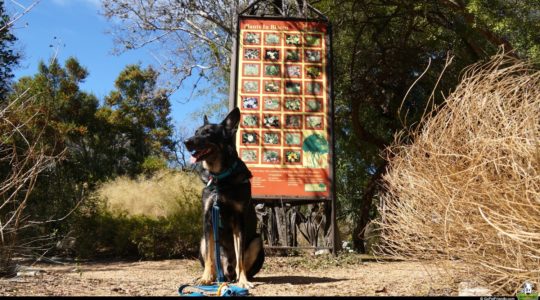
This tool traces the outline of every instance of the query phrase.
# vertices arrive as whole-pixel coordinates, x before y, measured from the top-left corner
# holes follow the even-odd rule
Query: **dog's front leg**
[[[240,228],[237,225],[233,230],[234,245],[236,258],[236,271],[238,283],[239,286],[245,288],[252,288],[255,286],[250,282],[249,282],[247,278],[244,257],[244,237],[242,233],[242,228]]]
[[[197,284],[202,285],[208,285],[212,284],[215,280],[216,269],[215,266],[215,252],[216,254],[215,248],[214,235],[212,226],[210,224],[205,231],[206,235],[201,244],[202,253],[204,260],[204,271],[202,276],[197,280]]]

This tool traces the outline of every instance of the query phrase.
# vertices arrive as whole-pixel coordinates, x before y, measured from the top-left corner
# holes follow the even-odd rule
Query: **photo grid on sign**
[[[308,135],[320,136],[327,140],[326,126],[327,96],[325,82],[326,54],[324,32],[300,31],[258,30],[242,29],[240,33],[240,43],[238,93],[238,105],[242,114],[237,145],[241,159],[249,165],[291,167],[301,167],[318,168],[316,160],[311,166],[303,166],[303,158],[305,149],[304,140]],[[326,167],[321,163],[320,168]]]

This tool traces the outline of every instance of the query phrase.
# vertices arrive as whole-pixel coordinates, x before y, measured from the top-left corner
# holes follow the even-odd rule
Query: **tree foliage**
[[[158,74],[153,68],[141,69],[141,65],[127,65],[115,82],[115,89],[105,99],[106,106],[103,107],[100,113],[115,128],[114,137],[116,141],[130,146],[121,148],[126,151],[121,153],[121,160],[125,160],[127,164],[123,166],[128,174],[134,175],[142,172],[145,166],[155,169],[156,164],[160,165],[159,161],[166,161],[172,159],[174,148],[172,138],[173,130],[170,115],[171,109],[167,91],[163,89],[159,89],[156,85]]]
[[[13,77],[13,68],[17,66],[21,55],[12,48],[17,39],[11,32],[10,17],[5,13],[4,0],[0,0],[0,99],[5,99],[10,88],[11,80]]]
[[[456,84],[463,67],[494,54],[502,44],[506,50],[513,49],[515,55],[538,59],[537,47],[540,43],[538,32],[540,5],[535,1],[524,1],[516,6],[507,1],[395,1],[389,0],[367,1],[338,0],[334,1],[319,1],[318,6],[333,20],[334,36],[334,59],[336,102],[337,146],[338,159],[337,166],[337,184],[342,218],[349,218],[355,226],[352,237],[356,248],[363,251],[363,232],[367,223],[373,216],[373,203],[380,188],[378,181],[386,171],[385,148],[389,146],[397,132],[417,125],[424,114],[443,102],[441,94],[447,94]],[[453,63],[445,69],[448,56],[453,56]],[[445,70],[441,82],[438,76]]]
[[[50,156],[44,148],[44,137],[42,128],[48,124],[47,115],[39,114],[35,107],[35,98],[22,96],[8,103],[4,102],[0,103],[0,247],[0,276],[11,275],[15,272],[13,257],[24,255],[37,239],[47,240],[47,236],[35,237],[31,239],[23,239],[22,234],[30,225],[27,213],[28,201],[36,185],[38,175],[56,161],[58,157]]]
[[[65,234],[71,230],[71,222],[58,223],[52,221],[61,219],[67,214],[83,202],[91,201],[88,197],[88,192],[94,189],[101,182],[122,175],[135,176],[142,173],[150,173],[165,167],[173,151],[172,136],[172,126],[170,122],[170,105],[167,94],[156,86],[157,73],[150,68],[144,69],[137,65],[127,66],[121,73],[116,82],[116,89],[109,94],[103,106],[95,96],[81,90],[79,86],[88,76],[88,71],[74,58],[69,58],[62,66],[53,58],[48,64],[40,62],[39,71],[35,76],[21,78],[14,86],[8,103],[29,94],[34,98],[33,107],[23,113],[47,116],[48,123],[31,129],[42,132],[43,149],[52,155],[64,154],[63,160],[49,166],[39,176],[33,192],[28,200],[28,212],[44,226],[35,227],[29,234],[34,236],[43,231]]]

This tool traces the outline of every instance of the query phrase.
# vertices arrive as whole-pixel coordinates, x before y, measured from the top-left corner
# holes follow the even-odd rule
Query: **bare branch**
[[[132,49],[148,48],[163,70],[169,81],[176,88],[180,87],[184,80],[192,76],[193,69],[205,69],[205,79],[223,82],[229,68],[235,22],[235,13],[231,12],[231,7],[246,7],[249,1],[241,0],[190,0],[112,0],[103,2],[102,12],[107,18],[114,22],[112,32],[117,46],[116,51],[123,52]]]
[[[26,7],[18,2],[13,0],[10,1],[13,3],[24,10],[20,13],[17,13],[13,16],[11,17],[9,22],[7,22],[4,26],[0,28],[0,31],[10,27],[22,17],[31,11],[41,0],[36,0]]]
[[[25,247],[20,244],[18,240],[19,233],[28,223],[24,213],[28,201],[37,181],[39,174],[63,155],[63,151],[57,156],[49,155],[42,144],[48,117],[40,113],[39,107],[35,105],[36,97],[26,95],[28,91],[24,91],[18,98],[5,102],[0,109],[0,166],[8,172],[0,173],[0,210],[6,213],[0,215],[0,275],[12,272],[11,258]]]

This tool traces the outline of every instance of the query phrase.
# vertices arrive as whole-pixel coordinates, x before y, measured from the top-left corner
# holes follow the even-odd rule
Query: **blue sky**
[[[134,50],[118,55],[113,55],[113,36],[105,32],[112,26],[109,21],[98,13],[100,9],[100,0],[41,0],[34,8],[15,23],[14,33],[18,39],[18,47],[23,54],[21,65],[14,73],[16,79],[37,73],[37,66],[40,60],[47,61],[56,53],[60,62],[64,62],[70,56],[76,57],[81,64],[86,67],[90,74],[82,86],[83,90],[92,93],[101,100],[113,89],[114,81],[122,69],[129,64],[142,63],[143,67],[155,62],[147,49]],[[193,124],[193,126],[185,126],[186,124],[194,123],[191,117],[191,113],[203,106],[204,102],[199,99],[193,99],[186,104],[182,104],[186,99],[185,95],[189,95],[191,91],[180,90],[171,97],[171,102],[173,111],[172,116],[175,123],[183,123],[185,127],[193,128],[201,124]],[[24,5],[28,5],[33,2],[29,0],[19,0],[18,2]],[[6,5],[14,7],[10,0],[6,0]]]

